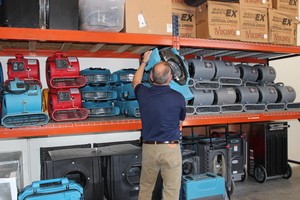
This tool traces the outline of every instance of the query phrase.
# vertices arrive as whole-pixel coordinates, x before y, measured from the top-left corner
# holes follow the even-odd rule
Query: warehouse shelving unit
[[[291,46],[267,44],[203,39],[193,38],[182,38],[164,35],[131,34],[127,33],[95,32],[88,31],[21,28],[0,27],[0,56],[14,56],[19,53],[25,56],[49,56],[58,51],[62,52],[67,56],[106,58],[140,58],[141,54],[150,49],[157,48],[168,48],[175,47],[179,49],[181,55],[188,57],[195,56],[221,58],[238,62],[243,61],[257,63],[266,63],[271,60],[288,58],[300,55],[300,47],[296,46]],[[34,126],[8,129],[10,128],[0,127],[0,138],[9,138],[32,137],[97,133],[138,130],[141,129],[141,124],[140,119],[123,117],[118,116],[93,120],[89,119],[78,122],[67,122],[61,123],[55,122],[42,126]],[[278,120],[287,120],[300,118],[300,110],[272,111],[256,113],[242,113],[210,114],[188,116],[183,125],[190,126],[218,124],[241,123]]]

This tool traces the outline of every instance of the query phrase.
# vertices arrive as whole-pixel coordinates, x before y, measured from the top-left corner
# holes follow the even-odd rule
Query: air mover
[[[136,70],[132,68],[127,68],[129,69],[123,69],[113,72],[112,74],[116,76],[117,78],[117,82],[126,83],[132,82],[134,74],[135,74]]]
[[[108,85],[104,85],[106,86],[87,86],[80,88],[81,96],[82,94],[82,99],[86,101],[105,101],[117,99],[118,93],[112,89],[112,87]]]
[[[120,108],[115,106],[114,105],[112,102],[95,102],[89,101],[91,102],[84,102],[82,103],[82,107],[87,109],[89,114],[89,117],[98,117],[111,116],[115,116],[120,114]]]
[[[4,83],[4,93],[2,101],[2,124],[3,126],[11,128],[25,126],[33,126],[44,125],[48,123],[49,119],[48,115],[42,112],[42,105],[41,86],[35,82],[23,81],[18,79],[12,80],[14,81],[9,80]]]
[[[140,112],[139,105],[137,100],[127,100],[125,101],[117,101],[116,100],[115,105],[119,107],[120,109],[121,114],[124,114],[126,116],[140,117]]]
[[[87,82],[87,84],[96,85],[104,85],[116,82],[117,81],[117,77],[116,76],[111,74],[110,70],[105,68],[92,68],[92,67],[80,71],[80,75],[84,76],[86,78]]]
[[[40,77],[39,62],[37,59],[27,59],[22,56],[24,55],[18,54],[17,53],[16,58],[12,58],[8,59],[7,65],[7,69],[8,79],[13,80],[14,78],[18,78],[20,80],[36,80],[40,81]]]
[[[214,62],[210,60],[194,59],[190,59],[188,60],[187,60],[190,77],[194,79],[203,80],[212,80],[213,76],[214,77],[216,69],[215,68]]]
[[[34,181],[32,184],[25,187],[23,191],[18,195],[18,200],[41,200],[39,199],[52,200],[58,199],[65,200],[82,200],[84,199],[83,194],[83,188],[78,184],[74,181],[67,178],[57,178],[55,179],[51,179],[38,181]]]
[[[53,88],[57,89],[62,88],[77,88],[82,87],[86,84],[86,80],[84,76],[80,76],[80,69],[79,62],[77,58],[78,57],[64,57],[62,53],[55,53],[52,57],[48,57],[46,63],[46,78],[49,89]]]
[[[174,78],[169,84],[171,88],[177,91],[182,94],[185,98],[187,100],[193,99],[193,95],[191,91],[190,92],[189,83],[190,77],[188,72],[187,67],[183,59],[183,57],[179,56],[178,50],[174,49],[174,48],[159,52],[159,51],[156,47],[152,52],[148,63],[145,69],[145,71],[150,71],[154,66],[156,64],[161,61],[165,61],[169,63],[170,67],[171,67]]]
[[[116,84],[113,88],[113,90],[115,90],[117,92],[118,96],[118,100],[132,100],[136,99],[136,98],[132,84],[133,83],[118,83],[120,84]]]
[[[82,100],[81,95],[78,88],[72,88],[68,89],[64,89],[54,90],[55,89],[50,90],[50,91],[48,95],[48,108],[49,114],[51,119],[55,121],[66,121],[79,120],[83,120],[87,118],[88,116],[88,111],[84,108],[82,108]]]

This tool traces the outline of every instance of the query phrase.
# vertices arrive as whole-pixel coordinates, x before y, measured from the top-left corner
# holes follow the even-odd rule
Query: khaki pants
[[[161,169],[161,174],[163,181],[163,200],[178,200],[181,186],[182,168],[182,157],[181,153],[180,144],[143,144],[142,159],[142,168],[140,182],[139,200],[152,200],[152,193],[155,186],[156,180],[159,172]]]

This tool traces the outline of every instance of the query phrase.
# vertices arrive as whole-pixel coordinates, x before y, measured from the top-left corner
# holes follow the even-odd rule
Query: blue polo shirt
[[[182,94],[172,89],[167,85],[162,86],[154,85],[151,87],[144,86],[143,84],[138,84],[135,88],[135,94],[137,99],[139,103],[142,123],[142,130],[141,134],[143,139],[146,141],[163,141],[180,140],[180,129],[179,131],[180,121],[184,121],[186,114],[186,105],[185,100]]]

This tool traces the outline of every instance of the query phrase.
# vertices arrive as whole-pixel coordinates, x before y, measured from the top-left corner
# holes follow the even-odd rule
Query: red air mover
[[[64,57],[62,53],[55,53],[53,57],[48,57],[46,63],[46,78],[49,89],[53,88],[57,89],[62,88],[77,88],[82,87],[86,84],[86,80],[84,76],[80,76],[80,71],[79,62],[77,58],[78,57]]]
[[[69,88],[64,89],[60,89],[56,90],[54,89],[50,90],[49,94],[48,95],[48,110],[50,118],[55,121],[65,121],[82,120],[86,119],[88,117],[88,113],[87,109],[81,107],[82,101],[80,92],[78,88]]]
[[[7,67],[8,79],[13,80],[16,78],[17,78],[20,80],[36,80],[40,81],[40,77],[39,62],[37,59],[27,59],[23,57],[24,56],[20,54],[16,54],[16,58],[10,58],[7,63]]]

